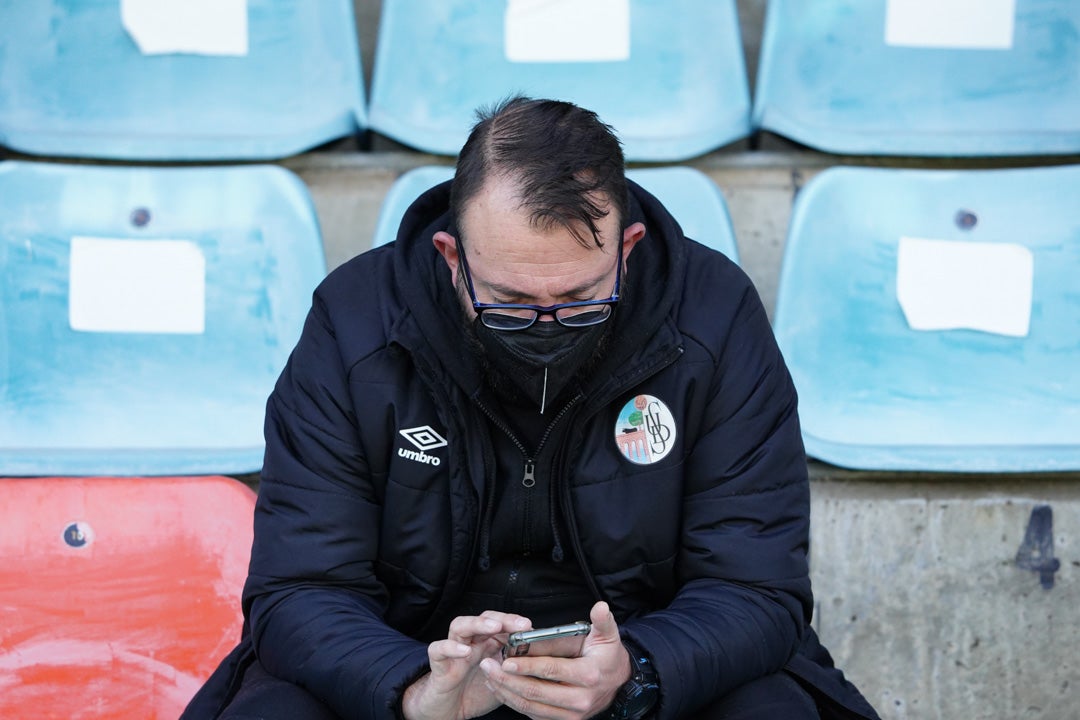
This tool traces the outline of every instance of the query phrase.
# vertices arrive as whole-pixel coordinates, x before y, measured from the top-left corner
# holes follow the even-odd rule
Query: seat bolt
[[[149,210],[143,206],[132,211],[130,218],[132,224],[137,227],[145,227],[150,222],[151,214]]]
[[[976,226],[978,219],[974,212],[967,210],[959,210],[955,217],[955,222],[960,229],[967,230],[971,230]]]

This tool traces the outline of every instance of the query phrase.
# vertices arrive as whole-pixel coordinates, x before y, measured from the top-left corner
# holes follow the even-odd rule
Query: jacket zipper
[[[524,461],[522,483],[524,487],[531,488],[535,486],[535,462],[553,431],[555,427],[570,409],[584,397],[579,393],[568,401],[548,425],[534,452],[530,453],[524,444],[515,433],[481,402],[477,400],[476,404],[492,423],[506,435],[522,454]]]
[[[522,484],[527,490],[536,486],[535,463],[555,428],[569,410],[584,397],[579,393],[566,403],[548,425],[534,452],[530,453],[524,444],[512,430],[485,405],[476,398],[475,403],[494,425],[506,435],[522,454],[524,460],[523,467]],[[524,510],[525,518],[525,530],[521,546],[526,554],[531,553],[530,535],[528,529],[530,521],[532,493],[526,493]],[[494,488],[487,488],[485,503],[494,503]],[[490,510],[486,508],[481,508],[481,525],[485,524],[484,518]],[[511,579],[516,582],[516,571]],[[556,513],[556,508],[551,508],[552,513]],[[485,530],[481,526],[481,534]]]

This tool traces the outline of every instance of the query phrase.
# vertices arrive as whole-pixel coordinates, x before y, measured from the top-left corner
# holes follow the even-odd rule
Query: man
[[[264,718],[641,718],[874,718],[874,711],[833,666],[808,625],[813,604],[807,570],[808,484],[795,393],[759,300],[747,277],[728,259],[687,239],[658,200],[625,179],[620,142],[594,114],[566,103],[513,98],[482,116],[459,156],[455,180],[431,190],[411,205],[393,245],[363,254],[332,273],[318,290],[304,332],[268,403],[264,463],[249,578],[244,591],[245,638],[188,708],[187,717]],[[588,619],[592,628],[583,643],[502,656],[509,633]]]

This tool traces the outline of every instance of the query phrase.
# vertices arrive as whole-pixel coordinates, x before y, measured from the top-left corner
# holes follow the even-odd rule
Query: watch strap
[[[631,677],[618,691],[605,717],[610,720],[641,720],[651,713],[659,698],[659,678],[651,662],[647,656],[631,644],[623,642],[630,656]]]

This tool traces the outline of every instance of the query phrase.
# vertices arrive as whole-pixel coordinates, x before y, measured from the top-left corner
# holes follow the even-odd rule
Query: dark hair
[[[492,107],[477,110],[477,121],[459,155],[449,202],[459,230],[465,205],[492,175],[502,175],[516,182],[532,225],[542,228],[564,226],[584,245],[589,245],[580,228],[588,227],[595,245],[602,246],[597,222],[609,213],[602,205],[611,203],[621,224],[627,215],[628,195],[621,144],[611,127],[601,121],[596,114],[568,102],[533,99],[518,95],[504,100]]]

